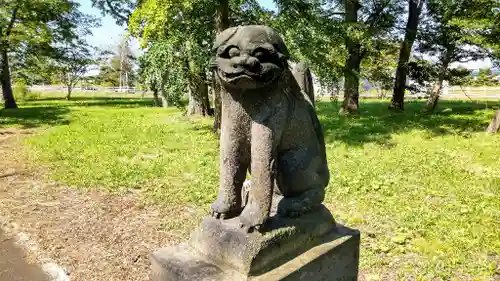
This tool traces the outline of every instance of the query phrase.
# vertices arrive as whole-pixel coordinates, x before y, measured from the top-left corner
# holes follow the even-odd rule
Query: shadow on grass
[[[69,124],[69,120],[65,116],[70,110],[64,107],[54,106],[48,106],[46,107],[23,107],[16,109],[0,109],[0,127],[6,127],[19,126],[23,128],[33,128],[45,125],[60,125]]]
[[[91,107],[95,106],[112,107],[154,107],[154,102],[152,98],[129,97],[84,97],[78,96],[76,97],[72,97],[69,101],[62,97],[54,97],[40,98],[36,100],[28,102],[26,103],[29,104],[35,105],[42,104],[58,104],[58,106],[80,106]]]
[[[325,102],[317,104],[318,115],[323,126],[326,142],[341,141],[350,145],[362,145],[366,143],[377,143],[392,148],[391,134],[413,130],[426,130],[433,136],[452,134],[461,134],[465,136],[470,133],[484,131],[490,121],[481,113],[486,110],[485,104],[467,102],[463,101],[441,101],[435,114],[427,114],[423,113],[424,102],[418,101],[413,101],[406,103],[404,112],[390,112],[388,108],[389,102],[362,100],[360,106],[361,112],[359,116],[345,116],[338,113],[340,103],[336,104]],[[489,108],[500,107],[500,102],[489,102]]]

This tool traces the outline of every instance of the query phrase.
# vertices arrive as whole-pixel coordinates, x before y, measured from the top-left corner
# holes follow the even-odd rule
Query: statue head
[[[223,86],[244,89],[256,89],[268,86],[279,78],[284,70],[287,69],[287,61],[289,54],[287,49],[283,41],[276,31],[269,27],[258,25],[250,25],[248,26],[240,26],[227,29],[218,35],[213,50],[215,53],[215,63],[217,70],[217,74]]]

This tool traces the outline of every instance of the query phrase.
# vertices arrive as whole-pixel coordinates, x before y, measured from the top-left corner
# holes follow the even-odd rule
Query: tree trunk
[[[342,113],[357,114],[359,109],[359,76],[361,59],[360,48],[361,47],[359,43],[352,40],[350,36],[346,36],[346,45],[348,52],[348,56],[344,71],[344,100],[339,111]],[[345,7],[346,11],[345,16],[345,22],[352,25],[358,23],[358,11],[361,7],[358,0],[345,0]]]
[[[218,81],[217,80],[217,74],[215,69],[212,73],[214,81],[213,85],[214,105],[214,118],[213,131],[214,133],[218,133],[220,131],[221,127],[222,105],[221,96],[221,87]]]
[[[209,114],[208,86],[204,78],[203,74],[199,74],[191,75],[190,80],[190,84],[188,89],[189,93],[189,102],[188,106],[187,115],[200,115],[205,116]]]
[[[68,85],[67,90],[66,100],[70,100],[71,98],[72,90],[72,86]]]
[[[404,41],[402,42],[396,75],[393,95],[389,109],[395,109],[404,110],[404,97],[408,72],[408,63],[413,45],[416,38],[419,22],[421,12],[425,1],[423,0],[409,0],[409,13]]]
[[[162,102],[159,97],[158,92],[159,91],[155,88],[152,88],[153,94],[153,98],[155,107],[160,107],[162,106]]]
[[[214,120],[213,131],[216,133],[220,131],[221,125],[222,108],[221,97],[221,87],[217,81],[216,76],[216,71],[213,71],[214,79],[214,85],[213,89],[214,97]],[[220,33],[229,27],[229,0],[220,0],[217,7],[216,18],[216,29],[218,35]]]
[[[454,50],[451,46],[449,49],[445,51],[444,58],[442,61],[437,80],[435,82],[433,86],[426,104],[425,109],[426,112],[430,113],[434,112],[435,108],[436,108],[442,91],[443,85],[448,69],[451,59],[453,55]]]
[[[500,129],[500,110],[497,110],[491,122],[486,131],[488,133],[494,134],[498,132]]]
[[[13,92],[11,81],[10,70],[9,66],[7,50],[1,50],[0,78],[2,86],[2,90],[5,108],[17,108],[17,104],[16,104]]]
[[[167,94],[165,91],[164,86],[163,82],[160,87],[161,106],[161,107],[166,108],[169,106],[169,102]],[[163,81],[165,81],[164,79]]]

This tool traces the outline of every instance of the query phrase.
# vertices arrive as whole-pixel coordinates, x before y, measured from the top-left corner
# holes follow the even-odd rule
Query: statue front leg
[[[220,183],[218,195],[218,199],[212,204],[212,216],[216,218],[226,219],[238,216],[241,212],[242,199],[241,194],[243,183],[245,179],[248,168],[249,156],[246,156],[249,152],[244,143],[238,139],[231,136],[231,132],[230,128],[223,128],[221,134],[220,167]]]
[[[240,216],[241,227],[248,231],[262,226],[269,217],[271,207],[274,178],[273,165],[275,159],[274,150],[273,132],[270,128],[258,123],[252,123],[252,130],[251,157],[251,165],[252,177],[250,189],[248,193],[248,201]]]

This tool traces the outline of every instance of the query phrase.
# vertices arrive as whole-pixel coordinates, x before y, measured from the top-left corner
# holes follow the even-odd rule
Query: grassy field
[[[327,194],[326,203],[338,221],[362,231],[361,270],[373,279],[388,280],[493,280],[500,277],[500,135],[491,136],[483,133],[500,102],[488,102],[488,109],[484,104],[461,101],[442,101],[436,115],[424,115],[420,113],[423,103],[416,101],[407,104],[405,113],[389,113],[386,101],[364,100],[361,105],[362,113],[356,118],[337,115],[338,105],[325,102],[318,104],[318,113],[325,132],[329,165],[332,176]],[[117,191],[136,189],[143,191],[147,204],[186,205],[201,210],[208,210],[210,203],[215,199],[218,181],[218,138],[211,133],[211,119],[185,117],[176,109],[153,108],[151,99],[95,96],[89,97],[79,95],[70,103],[57,97],[46,97],[35,101],[22,103],[19,110],[0,110],[0,127],[36,128],[41,132],[25,140],[25,158],[37,165],[48,166],[50,178],[78,188]],[[184,224],[174,224],[184,233],[190,233]]]

